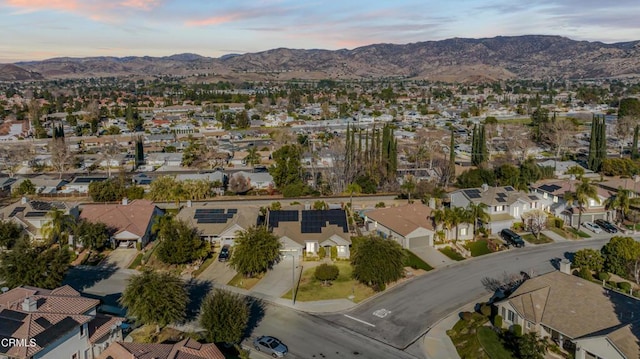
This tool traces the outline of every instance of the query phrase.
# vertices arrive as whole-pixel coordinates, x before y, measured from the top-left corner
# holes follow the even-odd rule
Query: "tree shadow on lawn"
[[[189,300],[186,311],[185,320],[186,322],[197,319],[199,315],[202,303],[204,299],[212,289],[212,285],[210,281],[205,281],[192,278],[186,284]]]
[[[62,285],[69,285],[75,289],[75,290],[82,291],[92,287],[97,283],[103,280],[110,278],[118,269],[117,265],[113,263],[105,263],[95,267],[89,266],[79,266],[71,267],[67,273],[63,281]]]

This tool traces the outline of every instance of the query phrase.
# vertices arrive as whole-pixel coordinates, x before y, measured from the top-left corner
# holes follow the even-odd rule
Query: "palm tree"
[[[257,151],[256,146],[249,148],[247,156],[245,158],[246,163],[253,166],[257,164],[260,164],[260,155]]]
[[[66,239],[67,240],[74,227],[75,222],[72,216],[57,208],[54,208],[47,213],[46,217],[50,220],[44,224],[42,228],[42,233],[48,240],[49,244],[56,243]]]
[[[467,209],[470,213],[473,223],[473,230],[474,236],[477,235],[478,221],[483,222],[488,222],[490,219],[490,215],[485,211],[489,208],[487,205],[481,202],[477,203],[470,202],[467,207]]]
[[[465,208],[461,207],[454,207],[450,212],[449,216],[450,216],[451,225],[455,227],[455,241],[458,242],[459,229],[459,225],[463,223],[469,223],[472,221],[471,216],[471,212]]]
[[[447,233],[450,226],[449,215],[449,210],[448,208],[444,208],[442,209],[438,209],[433,211],[432,213],[432,217],[434,222],[436,226],[436,228],[440,228],[444,229],[445,239],[446,241],[447,237]]]
[[[358,194],[362,192],[362,188],[361,187],[358,183],[352,182],[346,188],[346,192],[350,194],[350,210],[353,211],[352,201],[353,199],[353,195],[354,193]]]
[[[588,178],[582,178],[581,182],[576,186],[575,192],[567,192],[565,195],[565,199],[567,203],[576,203],[578,207],[579,213],[578,221],[577,230],[580,230],[581,222],[581,217],[584,210],[584,205],[588,203],[589,199],[594,199],[598,204],[600,201],[598,197],[597,190],[594,186],[590,183]]]
[[[413,176],[409,175],[405,180],[401,187],[407,194],[408,198],[408,203],[411,203],[411,196],[412,192],[416,190],[416,184],[415,180]]]

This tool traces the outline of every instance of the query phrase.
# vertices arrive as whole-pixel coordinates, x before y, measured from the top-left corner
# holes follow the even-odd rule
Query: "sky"
[[[459,37],[476,38],[532,34],[561,35],[576,40],[601,41],[607,43],[640,40],[640,1],[636,0],[403,0],[296,0],[4,0],[0,0],[0,63],[61,57],[116,56],[167,56],[180,53],[196,53],[204,56],[217,57],[232,53],[257,52],[280,47],[294,48],[349,49],[376,43],[391,43],[402,44]]]

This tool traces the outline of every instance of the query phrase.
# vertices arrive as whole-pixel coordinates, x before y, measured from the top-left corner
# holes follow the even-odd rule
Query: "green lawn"
[[[334,264],[338,266],[340,272],[338,278],[332,282],[330,286],[323,286],[321,281],[316,280],[314,276],[315,268],[309,268],[304,270],[296,295],[296,301],[311,301],[335,299],[345,299],[354,294],[353,302],[359,302],[369,297],[375,293],[371,288],[360,283],[352,278],[353,267],[347,262],[335,262]],[[282,298],[291,299],[292,291],[288,291]]]
[[[559,228],[555,227],[550,227],[548,229],[557,234],[565,238],[570,239],[565,231]]]
[[[143,255],[142,253],[138,253],[135,258],[131,263],[128,268],[129,269],[137,269],[139,265],[140,266],[142,261]]]
[[[404,249],[406,255],[404,263],[405,267],[410,267],[414,269],[422,269],[426,271],[429,271],[433,269],[429,264],[425,262],[414,254],[414,253],[406,249]]]
[[[440,252],[444,254],[448,257],[453,260],[460,261],[465,259],[462,255],[457,252],[450,247],[447,247],[439,249]]]
[[[536,238],[532,233],[524,235],[521,237],[526,241],[533,244],[537,244],[552,243],[553,241],[552,239],[541,233],[540,232],[539,238]]]
[[[577,230],[571,227],[567,227],[567,231],[568,231],[576,236],[583,238],[590,238],[592,237],[588,234],[580,230],[580,231]]]
[[[262,279],[263,275],[263,274],[260,275],[252,278],[248,278],[244,277],[241,273],[237,273],[227,284],[229,285],[248,290],[250,289]]]
[[[471,253],[473,257],[479,256],[487,254],[492,253],[490,249],[488,247],[488,243],[486,239],[478,239],[480,240],[472,241],[468,242],[465,246]]]
[[[477,338],[481,346],[489,357],[492,359],[513,359],[514,357],[510,351],[505,348],[502,342],[497,333],[490,328],[485,326],[483,326],[477,329]]]
[[[447,331],[447,334],[451,339],[458,353],[461,358],[476,359],[491,359],[480,344],[476,330],[489,320],[478,313],[474,313],[472,321],[459,320],[451,330]]]

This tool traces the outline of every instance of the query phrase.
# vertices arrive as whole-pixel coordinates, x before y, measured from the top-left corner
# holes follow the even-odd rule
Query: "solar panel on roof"
[[[67,333],[81,324],[70,317],[67,317],[40,333],[34,336],[33,338],[38,345],[44,347],[46,346]]]
[[[32,212],[27,212],[25,215],[25,217],[29,218],[30,217],[44,217],[49,212],[41,211],[30,211]]]
[[[229,208],[231,209],[227,209],[227,213],[234,214],[238,213],[238,209],[234,208]]]
[[[25,207],[15,207],[11,213],[10,213],[8,217],[10,218],[15,216],[17,214],[22,212],[27,208]]]
[[[515,191],[515,189],[513,187],[509,186],[505,187],[505,190],[508,191]]]
[[[34,320],[34,321],[42,327],[46,329],[52,325],[47,319],[43,317],[40,317]]]
[[[507,197],[507,194],[501,192],[496,194],[498,195],[496,196],[503,198]]]
[[[23,320],[27,315],[27,314],[20,312],[7,309],[3,309],[0,313],[0,318],[19,321]]]
[[[497,203],[498,202],[502,202],[500,203],[506,202],[506,199],[502,198],[496,198]]]

